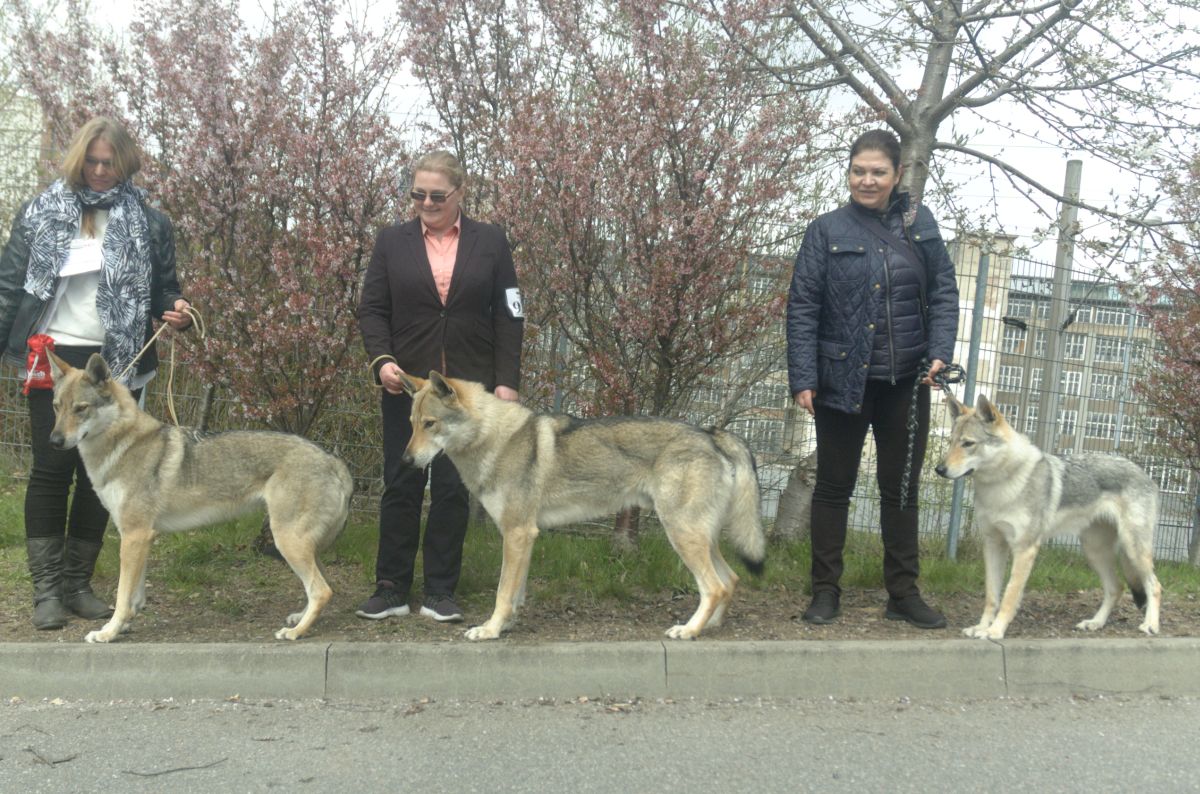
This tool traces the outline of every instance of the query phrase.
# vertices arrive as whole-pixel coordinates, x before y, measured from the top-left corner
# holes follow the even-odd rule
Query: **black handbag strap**
[[[850,217],[889,246],[909,264],[918,269],[918,272],[924,272],[925,265],[907,239],[898,236],[874,217],[850,205],[847,210]]]

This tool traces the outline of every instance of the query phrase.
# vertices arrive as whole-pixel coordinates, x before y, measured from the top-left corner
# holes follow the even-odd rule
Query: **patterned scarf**
[[[31,231],[30,254],[24,289],[45,302],[53,296],[58,284],[58,274],[68,258],[71,241],[78,235],[84,207],[109,210],[109,217],[101,247],[103,264],[96,299],[97,310],[106,332],[101,353],[114,373],[123,373],[145,342],[145,330],[150,310],[151,265],[149,228],[143,203],[147,194],[127,180],[100,194],[86,187],[73,191],[60,179],[32,201],[24,216],[25,227]]]

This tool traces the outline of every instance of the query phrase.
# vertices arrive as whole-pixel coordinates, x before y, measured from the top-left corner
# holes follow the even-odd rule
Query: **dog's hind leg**
[[[332,597],[332,592],[322,572],[315,545],[310,538],[297,536],[297,530],[287,525],[279,526],[272,523],[276,547],[302,583],[307,597],[306,607],[302,612],[290,614],[287,621],[290,627],[281,628],[275,634],[276,639],[295,640],[305,635],[324,607]]]
[[[1118,549],[1121,566],[1137,606],[1145,611],[1144,621],[1139,625],[1139,630],[1149,635],[1159,634],[1162,587],[1153,571],[1153,556],[1151,550],[1143,544],[1118,535]]]
[[[724,607],[732,597],[731,583],[728,587],[718,573],[713,561],[711,533],[701,530],[680,528],[670,521],[664,519],[663,524],[670,542],[695,578],[700,597],[698,608],[686,624],[676,624],[666,631],[666,635],[673,639],[695,639],[715,614],[718,606]]]
[[[1100,606],[1092,618],[1082,621],[1074,627],[1079,630],[1096,631],[1105,625],[1123,590],[1123,586],[1116,572],[1115,528],[1110,524],[1101,522],[1094,524],[1080,533],[1081,547],[1090,564],[1100,577],[1103,591],[1103,598]]]
[[[136,591],[142,586],[149,551],[156,534],[152,528],[145,527],[131,530],[121,529],[120,562],[120,569],[115,607],[113,615],[101,629],[89,632],[85,637],[87,643],[109,643],[121,633],[127,630],[136,611],[134,605]]]
[[[704,628],[709,629],[716,628],[720,626],[737,584],[739,579],[723,557],[718,544],[713,542],[710,554],[713,566],[724,587],[728,597],[718,603]]]
[[[486,623],[467,629],[465,636],[470,640],[496,639],[509,627],[518,599],[523,599],[533,546],[538,534],[536,524],[502,527],[503,547],[503,558],[493,614]]]

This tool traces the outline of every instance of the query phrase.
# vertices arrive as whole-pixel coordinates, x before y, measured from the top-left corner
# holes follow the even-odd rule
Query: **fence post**
[[[1081,180],[1082,160],[1069,160],[1067,166],[1064,189],[1064,199],[1058,222],[1058,242],[1053,276],[1051,302],[1046,330],[1047,336],[1046,362],[1041,394],[1036,443],[1045,452],[1052,455],[1057,449],[1057,420],[1062,372],[1063,344],[1065,326],[1069,324],[1067,306],[1070,296],[1070,283],[1078,210],[1074,202],[1078,201]]]
[[[982,252],[978,261],[971,330],[969,342],[966,383],[965,381],[963,404],[968,406],[972,405],[976,380],[976,374],[981,343],[990,254]],[[956,560],[958,540],[961,527],[963,494],[965,486],[964,477],[954,481],[947,539],[947,555],[950,560]]]

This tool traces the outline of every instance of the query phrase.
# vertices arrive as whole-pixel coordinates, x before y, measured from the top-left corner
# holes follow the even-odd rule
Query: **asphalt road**
[[[0,792],[223,791],[555,792],[850,791],[858,792],[1199,790],[1200,763],[1195,752],[1200,699],[1187,697],[1066,697],[1038,699],[936,700],[741,700],[633,701],[591,700],[451,701],[223,700],[160,701],[12,700],[0,704]]]

